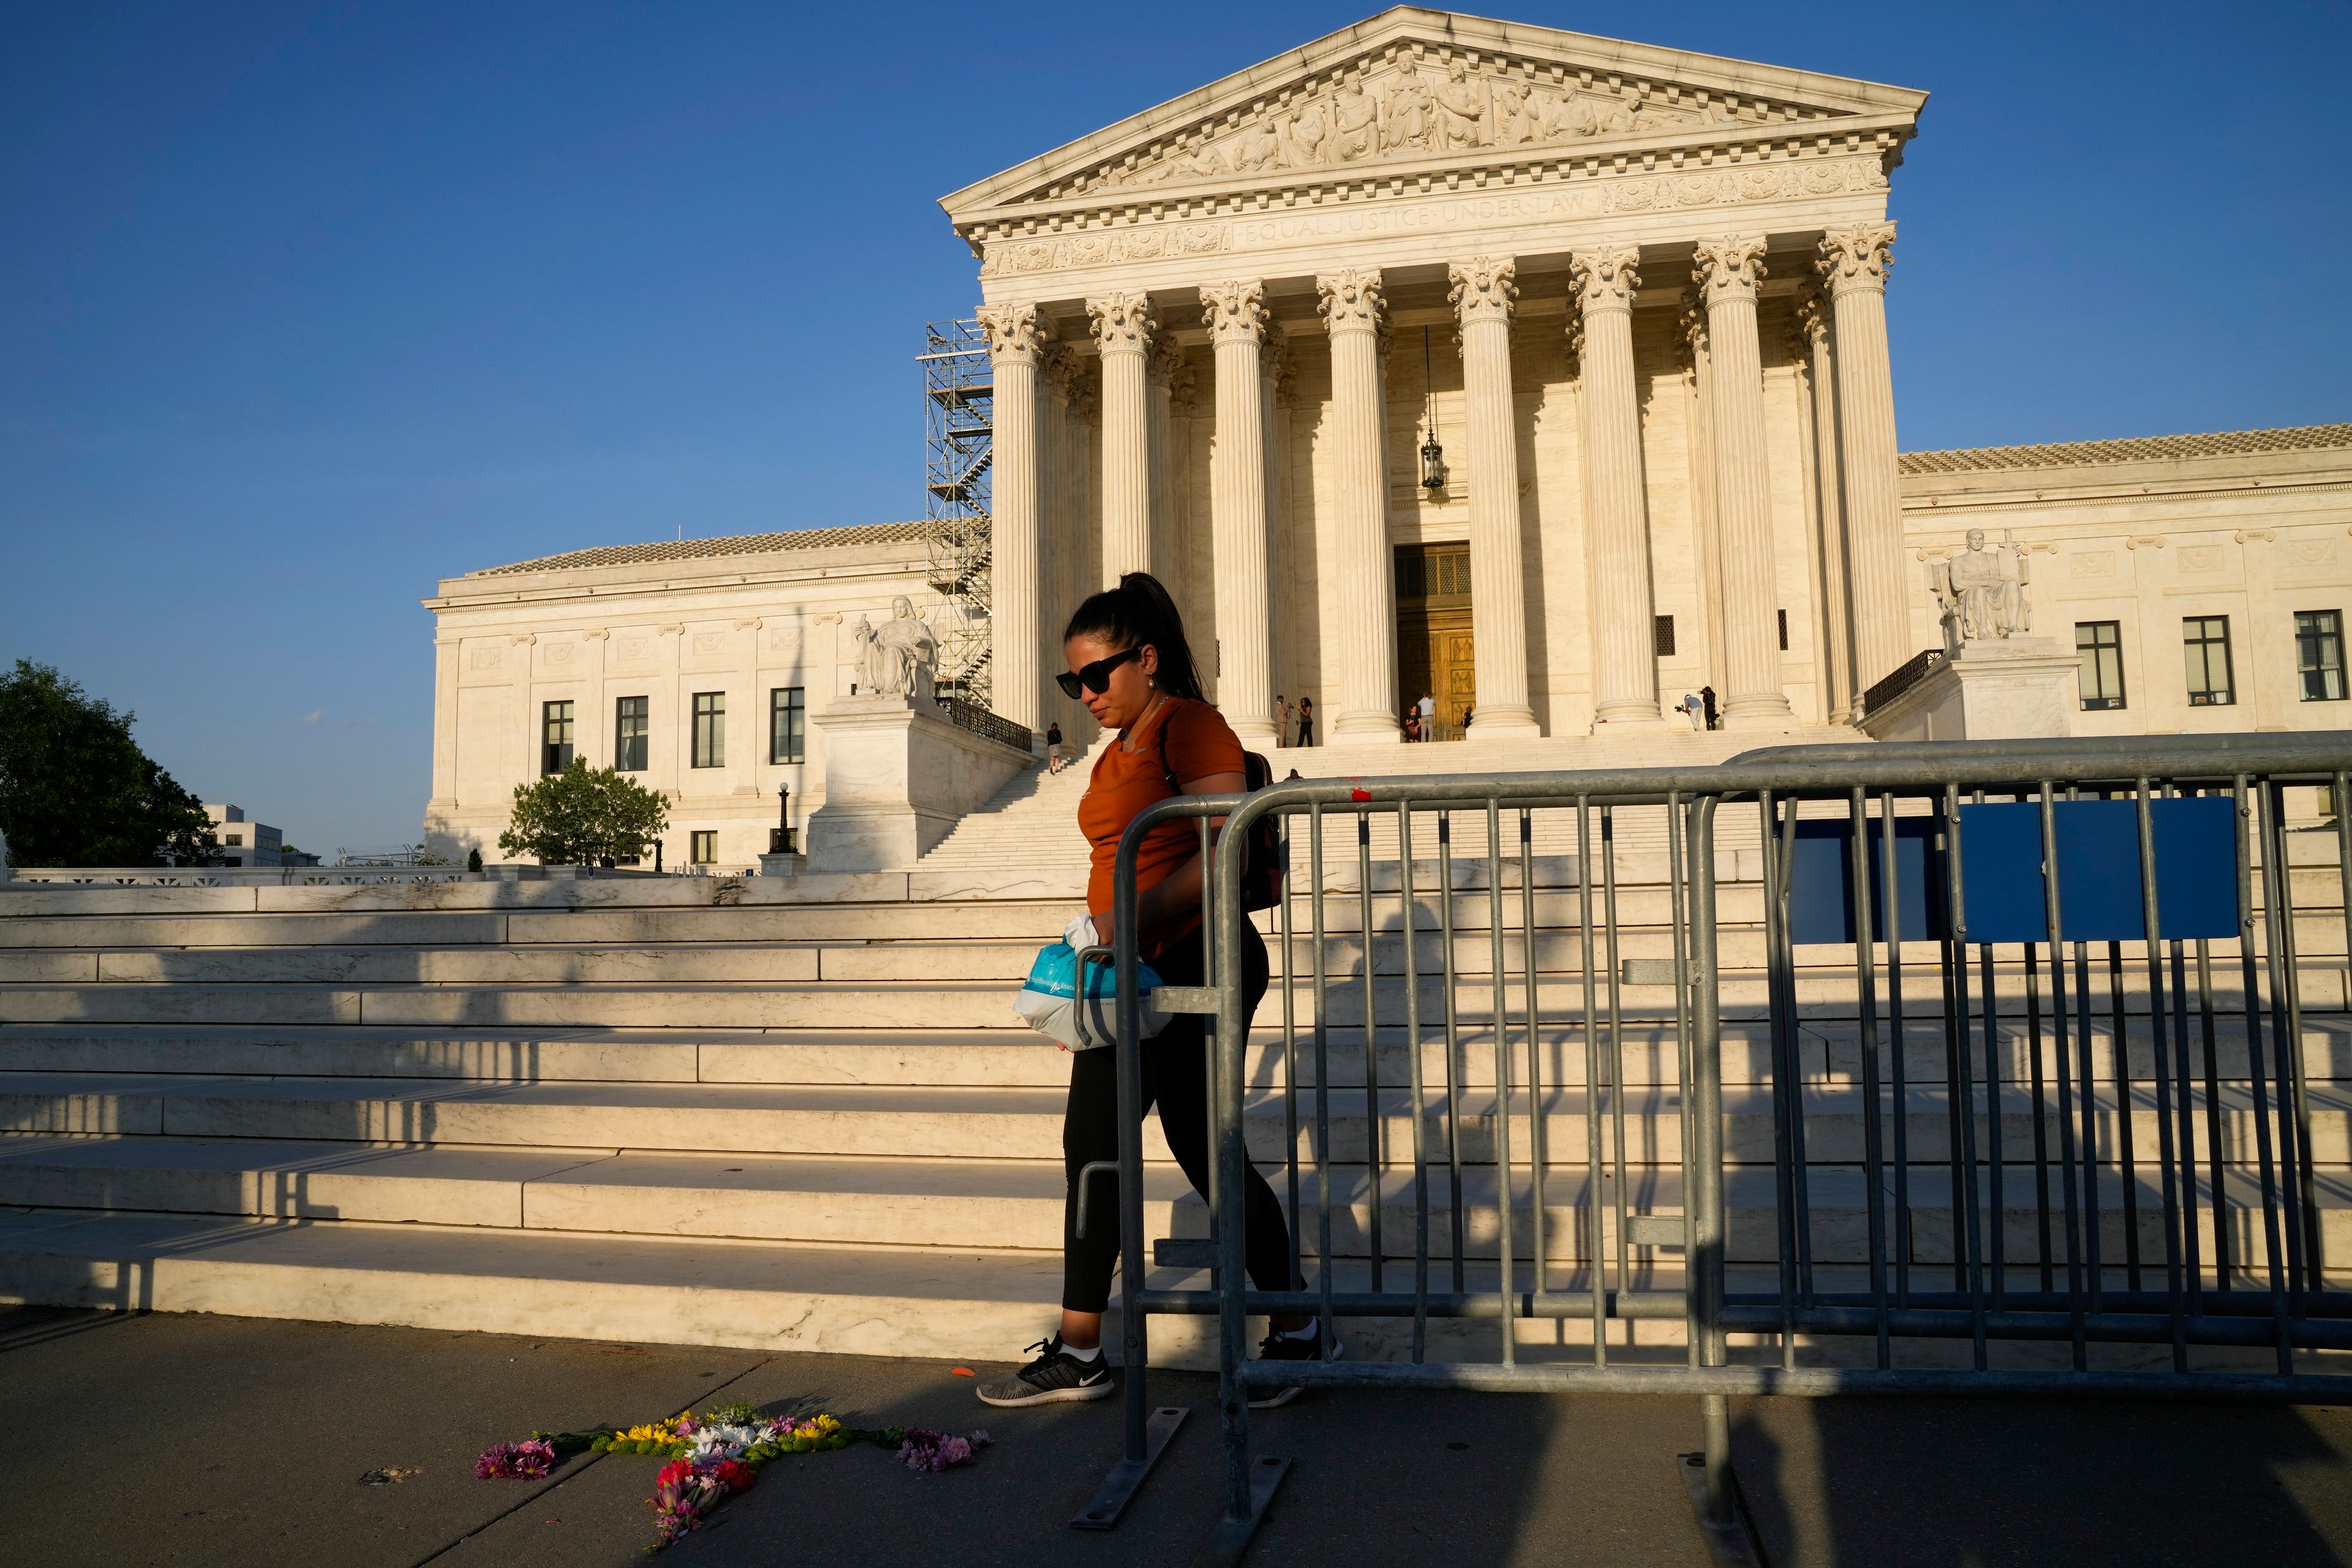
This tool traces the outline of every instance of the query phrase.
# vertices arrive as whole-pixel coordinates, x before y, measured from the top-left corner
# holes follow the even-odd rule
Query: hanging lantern
[[[1431,500],[1441,499],[1446,484],[1443,449],[1437,439],[1433,425],[1420,449],[1421,462],[1421,485],[1429,494]]]

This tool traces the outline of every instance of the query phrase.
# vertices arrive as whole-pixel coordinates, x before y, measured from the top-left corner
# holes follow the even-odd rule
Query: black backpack
[[[1244,910],[1253,911],[1274,908],[1280,902],[1286,856],[1277,819],[1269,814],[1255,820],[1245,833],[1242,847],[1241,887]],[[1244,752],[1245,790],[1251,794],[1269,786],[1274,780],[1270,762],[1256,752]],[[1163,775],[1175,794],[1184,793],[1167,761],[1165,744],[1168,723],[1164,719],[1159,728],[1157,742]]]

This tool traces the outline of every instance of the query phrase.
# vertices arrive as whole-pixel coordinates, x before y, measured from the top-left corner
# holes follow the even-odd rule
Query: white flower
[[[689,1438],[691,1458],[698,1461],[707,1461],[739,1458],[744,1450],[762,1439],[759,1429],[747,1426],[714,1426],[701,1427]]]

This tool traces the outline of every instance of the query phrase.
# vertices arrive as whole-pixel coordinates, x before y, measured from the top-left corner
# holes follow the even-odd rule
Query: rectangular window
[[[227,847],[242,847],[244,841],[242,834],[228,834],[226,838],[225,842]]]
[[[803,763],[805,760],[805,698],[804,688],[771,689],[771,763]]]
[[[2191,706],[2231,705],[2234,700],[2228,617],[2224,616],[2185,616],[2183,628],[2188,698]]]
[[[1789,650],[1789,625],[1787,611],[1783,608],[1777,610],[1779,650],[1784,652]]]
[[[693,830],[690,835],[690,857],[693,864],[705,866],[716,864],[718,858],[717,848],[718,833],[714,830]]]
[[[542,704],[542,773],[560,773],[572,760],[574,752],[574,703],[570,700],[546,702]]]
[[[2346,698],[2344,647],[2341,611],[2296,612],[2295,622],[2298,668],[2302,701],[2340,700]]]
[[[2120,626],[2118,622],[2077,623],[2076,637],[2080,662],[2078,679],[2081,708],[2085,710],[2121,710],[2126,707],[2124,677],[2120,648]]]
[[[639,696],[619,698],[616,702],[614,769],[624,772],[644,772],[648,766],[649,733],[649,698]]]
[[[725,767],[725,694],[721,692],[694,693],[692,700],[692,723],[691,766],[696,769]]]
[[[1655,616],[1654,619],[1654,652],[1656,657],[1671,657],[1676,653],[1675,617],[1671,616]]]

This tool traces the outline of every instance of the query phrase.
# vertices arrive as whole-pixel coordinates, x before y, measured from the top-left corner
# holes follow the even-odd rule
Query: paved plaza
[[[780,1461],[667,1558],[678,1565],[889,1563],[902,1566],[1188,1564],[1215,1509],[1217,1452],[1208,1378],[1166,1374],[1157,1388],[1196,1412],[1117,1534],[1089,1536],[1066,1527],[1118,1445],[1118,1403],[989,1413],[946,1363],[608,1343],[174,1314],[119,1315],[20,1308],[0,1315],[0,1470],[14,1480],[0,1506],[0,1561],[14,1565],[402,1568],[425,1563],[525,1568],[621,1568],[651,1539],[651,1458],[574,1457],[542,1483],[476,1481],[471,1463],[483,1446],[541,1428],[637,1420],[739,1397],[773,1410],[829,1408],[854,1425],[987,1426],[997,1440],[973,1468],[917,1477],[869,1447]],[[2337,1564],[2352,1554],[2352,1411],[2214,1405],[1787,1400],[1735,1405],[1739,1470],[1773,1568],[2036,1564]],[[1259,1418],[1262,1449],[1297,1462],[1249,1557],[1254,1565],[1702,1565],[1706,1560],[1671,1459],[1698,1440],[1695,1401],[1352,1393],[1316,1397]],[[415,1471],[396,1483],[362,1485],[368,1471]]]

